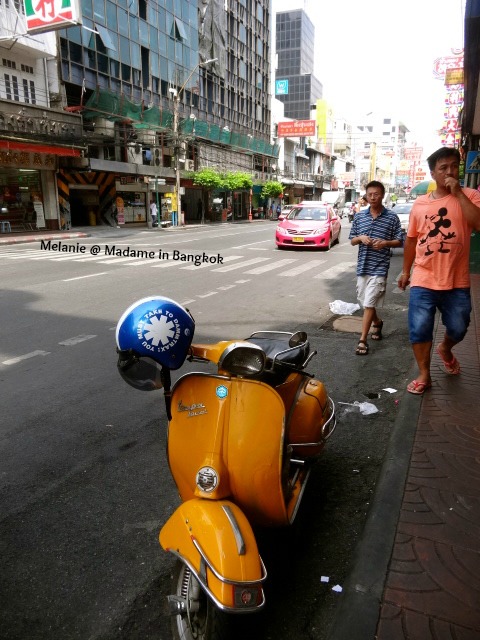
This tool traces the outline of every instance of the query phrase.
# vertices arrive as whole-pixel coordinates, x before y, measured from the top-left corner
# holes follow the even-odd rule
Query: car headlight
[[[246,342],[237,342],[230,345],[225,349],[220,358],[218,363],[219,369],[223,370],[231,374],[241,376],[251,376],[256,375],[262,372],[265,366],[266,360],[266,354],[259,346]]]
[[[285,234],[286,232],[284,228],[280,226],[277,226],[276,231],[281,234]]]
[[[313,232],[313,235],[322,235],[328,231],[328,226],[317,227]]]

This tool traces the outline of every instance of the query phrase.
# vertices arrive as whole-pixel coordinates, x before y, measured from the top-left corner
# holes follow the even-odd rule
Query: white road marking
[[[339,275],[344,273],[353,267],[358,263],[355,262],[345,262],[332,267],[312,277],[315,279],[330,279],[338,276]],[[352,274],[352,276],[356,274]]]
[[[154,264],[153,263],[152,268],[166,268],[171,267],[178,266],[178,262],[176,261],[170,260],[168,261],[164,261],[159,264]]]
[[[208,267],[212,267],[212,263],[204,263],[204,264],[197,266],[193,265],[181,267],[182,269],[189,270],[195,270],[204,268]],[[223,257],[223,263],[228,262],[232,262],[230,261],[235,260],[243,258],[243,256],[225,256],[227,257]]]
[[[99,273],[86,275],[84,276],[75,277],[67,279],[62,280],[65,282],[66,282],[78,280],[86,278],[95,277],[103,275],[105,275],[109,272],[101,272]]]
[[[102,260],[101,259],[100,264],[114,264],[126,262],[132,262],[133,260],[137,260],[138,258],[129,256],[131,257],[117,257],[106,260]]]
[[[2,364],[9,366],[10,365],[16,364],[19,362],[33,357],[47,355],[51,353],[49,352],[37,350],[11,359],[3,361]]]
[[[214,272],[226,272],[231,271],[237,269],[243,268],[250,265],[268,260],[268,258],[254,258],[241,263],[213,269]]]
[[[269,238],[268,240],[259,241],[254,243],[251,243],[234,247],[231,248],[233,249],[242,249],[246,247],[248,247],[259,244],[271,243],[272,242]]]
[[[206,298],[217,294],[219,292],[217,291],[213,291],[206,294],[200,295],[197,296],[200,298]]]
[[[313,260],[298,266],[287,271],[281,273],[278,275],[285,277],[293,277],[305,272],[322,264],[326,262],[326,260]]]
[[[67,339],[58,343],[59,345],[68,346],[76,345],[77,344],[94,338],[98,336],[94,335],[91,335],[81,334],[81,335]]]
[[[260,274],[276,269],[280,268],[286,265],[296,261],[296,259],[283,259],[267,265],[264,265],[245,272],[248,274]]]

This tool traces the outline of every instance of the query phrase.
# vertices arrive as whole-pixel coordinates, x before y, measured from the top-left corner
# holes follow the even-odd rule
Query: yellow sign
[[[445,85],[449,86],[451,85],[464,84],[464,72],[463,68],[456,68],[454,69],[447,69],[445,72]]]

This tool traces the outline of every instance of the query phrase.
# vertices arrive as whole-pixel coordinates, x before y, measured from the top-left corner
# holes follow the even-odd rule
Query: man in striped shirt
[[[376,307],[382,304],[385,295],[386,283],[390,262],[391,248],[402,246],[402,231],[400,222],[397,215],[383,206],[383,200],[385,193],[384,185],[378,181],[371,181],[366,187],[366,198],[369,205],[367,209],[358,212],[354,217],[349,237],[353,246],[359,245],[357,265],[357,297],[364,310],[361,335],[356,350],[356,355],[367,355],[369,350],[367,339],[370,328],[373,326],[372,339],[377,341],[382,339],[383,322],[378,315]]]

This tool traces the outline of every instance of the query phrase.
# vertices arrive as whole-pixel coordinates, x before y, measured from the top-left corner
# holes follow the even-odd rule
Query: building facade
[[[18,0],[0,0],[0,221],[9,224],[12,229],[46,228],[55,229],[66,223],[58,204],[56,176],[63,160],[69,157],[80,157],[84,151],[81,116],[63,111],[58,78],[56,56],[56,38],[54,33],[45,33],[32,36],[27,33],[24,5]]]
[[[61,75],[68,107],[79,108],[83,116],[89,152],[83,162],[72,160],[64,165],[63,197],[71,203],[72,225],[84,223],[85,199],[95,204],[95,218],[109,222],[120,212],[125,223],[146,221],[149,199],[157,197],[164,218],[177,209],[183,212],[186,221],[214,218],[213,196],[207,201],[201,188],[193,186],[192,172],[208,167],[226,171],[241,171],[251,174],[258,186],[271,177],[278,151],[270,141],[270,0],[179,0],[174,3],[168,0],[82,0],[83,26],[60,30]],[[251,200],[250,194],[239,193],[230,195],[235,217],[246,217]],[[175,200],[174,185],[177,169],[180,173],[180,203]],[[90,192],[84,188],[85,174],[93,187]]]
[[[31,171],[28,193],[47,208],[50,228],[95,224],[148,223],[149,200],[156,198],[165,217],[183,212],[185,220],[214,219],[213,198],[193,183],[194,172],[208,167],[223,171],[243,171],[254,178],[253,201],[263,182],[272,178],[272,166],[276,166],[278,151],[271,138],[270,85],[270,0],[81,0],[81,24],[33,36],[26,31],[22,0],[0,0],[0,61],[3,72],[0,82],[0,152],[9,172],[0,175],[0,182],[13,204],[21,199],[20,180],[11,176]],[[236,217],[245,217],[252,204],[252,193],[240,192],[228,194]]]
[[[285,81],[288,88],[285,93],[276,96],[285,106],[284,114],[286,118],[302,120],[310,119],[311,107],[317,100],[322,98],[323,88],[321,83],[314,75],[315,27],[305,11],[301,10],[279,12],[276,15],[276,39],[275,46],[277,58],[277,67],[275,73],[276,81]]]

